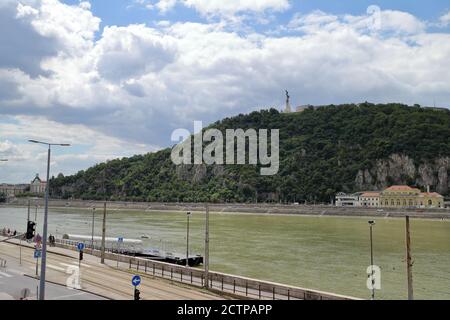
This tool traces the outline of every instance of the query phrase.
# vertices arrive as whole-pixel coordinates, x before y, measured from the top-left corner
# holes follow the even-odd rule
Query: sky
[[[71,147],[55,147],[52,151],[51,174],[72,174],[103,161],[156,151],[174,145],[170,135],[176,128],[185,128],[193,132],[193,121],[203,121],[205,126],[222,118],[271,107],[282,109],[285,101],[284,90],[289,90],[292,106],[369,102],[379,103],[396,102],[450,108],[450,3],[446,0],[417,1],[413,0],[379,1],[353,0],[139,0],[1,0],[0,5],[0,158],[8,158],[9,162],[0,162],[0,183],[29,182],[37,173],[43,178],[46,171],[46,150],[44,146],[27,143],[28,139],[71,144]]]

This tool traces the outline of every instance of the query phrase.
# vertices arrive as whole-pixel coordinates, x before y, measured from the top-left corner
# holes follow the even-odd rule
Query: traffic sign
[[[84,243],[81,243],[81,242],[77,244],[77,248],[79,251],[83,251],[85,247]]]
[[[36,259],[41,258],[42,254],[42,250],[40,250],[36,249],[34,252],[34,258]]]
[[[123,237],[119,237],[118,240],[119,243],[123,243],[124,239]]]
[[[137,275],[135,275],[134,277],[133,275],[132,281],[132,285],[135,286],[135,287],[140,285],[141,281],[141,277]]]

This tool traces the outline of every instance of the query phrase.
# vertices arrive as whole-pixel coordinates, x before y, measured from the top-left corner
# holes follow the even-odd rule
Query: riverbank
[[[225,203],[221,204],[209,204],[210,213],[256,214],[283,215],[333,216],[352,217],[378,217],[384,218],[388,217],[399,218],[403,217],[407,215],[416,218],[445,220],[450,218],[450,209],[439,209],[385,208],[339,207],[319,205],[294,205],[272,204],[242,204],[236,203],[230,204]],[[114,202],[108,201],[107,206],[108,210],[120,210],[155,211],[185,212],[189,211],[194,212],[205,212],[205,203],[158,203],[136,202]],[[104,205],[104,201],[76,200],[61,200],[51,199],[49,202],[49,208],[66,208],[89,209],[94,208],[101,209]],[[33,207],[37,206],[41,207],[44,206],[44,199],[29,198],[19,198],[3,205],[21,207],[28,206],[28,202]]]
[[[369,227],[366,218],[298,215],[244,214],[225,213],[210,215],[210,269],[218,272],[316,290],[369,299],[370,293],[366,286],[367,269],[370,259]],[[411,219],[411,241],[413,250],[415,293],[417,299],[449,299],[450,284],[446,273],[450,260],[450,220]],[[138,239],[142,234],[149,237],[143,240],[143,246],[169,252],[186,252],[186,213],[165,211],[155,212],[146,212],[142,210],[107,210],[106,236]],[[382,269],[382,289],[377,292],[377,299],[405,299],[406,287],[405,261],[405,224],[402,218],[376,218],[374,230],[374,262]],[[94,236],[101,236],[103,211],[99,206],[93,216],[93,209],[86,208],[49,208],[49,233],[59,238],[64,234],[81,234],[90,235],[94,225]],[[189,247],[192,254],[204,253],[204,211],[190,215]],[[26,228],[27,207],[0,207],[0,224],[22,231]],[[37,220],[37,231],[42,234],[43,216],[43,207],[39,207],[36,214],[32,207],[30,217]]]

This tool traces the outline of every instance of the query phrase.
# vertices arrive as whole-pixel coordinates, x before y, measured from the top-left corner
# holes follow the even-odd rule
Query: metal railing
[[[209,289],[226,294],[230,294],[251,299],[290,300],[353,300],[357,298],[324,292],[270,282],[211,271],[208,272],[208,278],[206,281],[204,270],[166,263],[164,262],[135,257],[128,255],[117,254],[110,249],[105,251],[105,259],[120,262],[123,267],[124,263],[129,269],[139,273],[204,288],[208,285]],[[76,250],[77,241],[56,239],[56,245],[67,249]],[[92,253],[95,256],[100,256],[100,248],[96,247]]]

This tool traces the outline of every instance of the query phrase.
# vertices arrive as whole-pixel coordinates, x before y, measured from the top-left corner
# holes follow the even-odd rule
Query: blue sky
[[[282,12],[276,12],[276,24],[284,23],[288,23],[294,13],[301,12],[306,13],[317,10],[339,15],[344,14],[360,15],[366,12],[367,8],[371,5],[377,5],[383,10],[398,10],[408,12],[422,19],[432,21],[436,20],[450,10],[450,3],[446,0],[431,0],[427,1],[413,0],[399,0],[391,1],[385,0],[381,1],[361,0],[290,0],[290,9]],[[198,14],[194,9],[185,7],[181,4],[177,4],[175,8],[166,13],[162,14],[156,10],[150,10],[132,0],[93,0],[91,3],[93,13],[102,19],[102,26],[109,25],[125,26],[134,23],[143,23],[151,25],[155,21],[161,20],[178,21],[186,21],[205,22],[207,19]],[[80,0],[65,0],[64,2],[68,4],[77,4]],[[154,3],[158,1],[147,1],[150,3]]]
[[[71,174],[105,160],[149,152],[174,145],[170,135],[175,129],[186,128],[192,132],[193,121],[202,121],[206,125],[226,117],[272,107],[282,110],[285,101],[284,90],[289,90],[293,106],[369,102],[379,103],[396,102],[450,108],[450,74],[447,67],[450,63],[450,2],[442,0],[422,1],[308,0],[118,0],[2,0],[0,4],[0,44],[0,157],[7,157],[11,160],[0,168],[0,182],[27,182],[37,173],[45,174],[46,149],[27,143],[28,138],[71,143],[74,147],[54,150],[52,173]],[[375,4],[380,10],[367,11]]]

